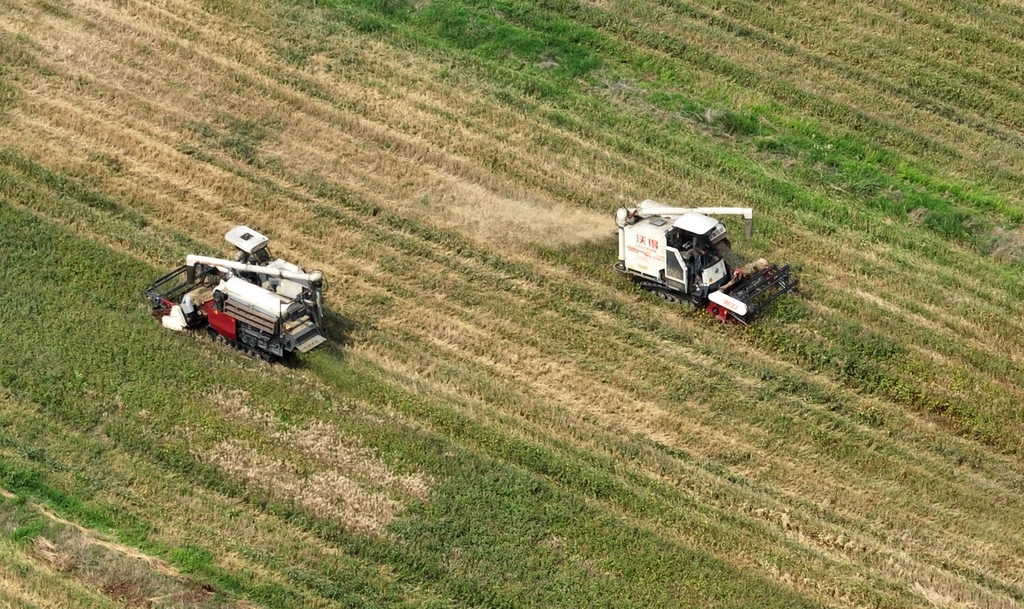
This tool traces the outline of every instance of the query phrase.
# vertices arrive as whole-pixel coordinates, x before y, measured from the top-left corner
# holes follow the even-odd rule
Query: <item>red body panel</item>
[[[707,309],[708,313],[717,318],[724,323],[737,323],[737,318],[733,318],[730,314],[729,310],[722,306],[713,302],[709,302]]]
[[[233,341],[237,341],[236,326],[236,320],[232,317],[224,313],[217,311],[214,305],[214,301],[212,299],[203,303],[203,308],[205,312],[210,326],[219,334]]]

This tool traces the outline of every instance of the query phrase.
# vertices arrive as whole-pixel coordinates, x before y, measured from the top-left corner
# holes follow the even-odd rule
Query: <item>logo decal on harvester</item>
[[[641,246],[645,249],[656,251],[659,247],[659,241],[641,234],[636,234],[636,243]]]
[[[658,240],[641,234],[636,234],[636,244],[626,247],[630,251],[648,256],[652,256],[658,252],[660,244]]]

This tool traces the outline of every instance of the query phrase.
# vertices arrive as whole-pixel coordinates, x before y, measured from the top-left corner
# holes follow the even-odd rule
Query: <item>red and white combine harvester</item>
[[[235,261],[188,254],[185,265],[157,280],[144,292],[152,308],[152,315],[167,328],[180,331],[205,327],[213,338],[268,361],[280,359],[295,351],[306,352],[325,341],[322,301],[324,282],[321,271],[305,272],[295,264],[272,258],[267,248],[268,238],[245,226],[237,226],[225,234],[226,240],[238,249]]]
[[[732,250],[724,225],[710,215],[736,215],[744,217],[746,236],[752,236],[753,226],[752,209],[719,207],[697,208],[668,207],[648,198],[635,208],[620,208],[616,215],[619,245],[616,270],[633,278],[641,288],[653,292],[665,300],[693,307],[706,307],[709,313],[722,320],[746,324],[782,295],[791,291],[798,283],[787,265],[780,268],[761,259],[746,265]]]

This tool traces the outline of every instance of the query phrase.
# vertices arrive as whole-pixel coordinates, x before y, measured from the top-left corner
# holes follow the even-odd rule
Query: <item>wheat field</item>
[[[0,320],[8,347],[0,358],[0,464],[8,535],[2,539],[0,597],[13,606],[636,606],[1016,607],[1024,604],[1024,336],[1020,54],[1024,11],[1007,2],[550,2],[130,0],[10,0],[0,12],[0,201],[4,224]],[[227,254],[222,234],[239,223],[270,235],[274,254],[326,273],[331,342],[290,365],[259,364],[198,337],[167,335],[148,319],[139,295],[146,284],[194,253]],[[752,206],[757,230],[752,240],[728,222],[739,254],[793,264],[802,286],[749,329],[729,326],[653,299],[614,274],[614,210],[647,198],[680,205]]]

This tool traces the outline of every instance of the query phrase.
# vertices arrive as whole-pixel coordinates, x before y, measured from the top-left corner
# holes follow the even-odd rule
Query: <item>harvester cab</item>
[[[706,307],[711,314],[725,321],[748,323],[776,299],[794,288],[799,281],[791,275],[788,265],[780,268],[762,259],[747,265],[732,250],[725,225],[711,215],[737,215],[743,217],[747,237],[753,236],[752,209],[719,207],[699,208],[669,207],[648,199],[635,208],[620,208],[616,214],[619,246],[615,270],[632,278],[643,288],[668,301],[692,307]]]
[[[186,264],[155,281],[144,293],[152,308],[152,315],[166,327],[173,330],[206,328],[211,337],[266,360],[280,359],[295,351],[305,352],[326,341],[324,328],[322,296],[324,281],[321,271],[306,272],[298,266],[285,260],[272,258],[267,248],[268,238],[248,227],[238,226],[225,235],[226,240],[238,249],[234,260],[192,255],[186,256]]]
[[[262,265],[270,261],[272,257],[267,246],[270,239],[246,226],[238,226],[225,233],[225,240],[236,248],[235,260],[242,263]]]

